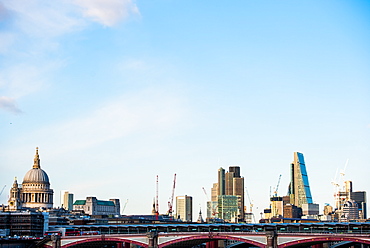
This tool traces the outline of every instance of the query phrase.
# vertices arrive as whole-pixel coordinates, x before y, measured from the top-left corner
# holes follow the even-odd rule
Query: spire
[[[17,177],[15,177],[14,180],[13,184],[13,188],[18,188]]]
[[[204,223],[204,221],[202,217],[202,212],[200,207],[199,215],[198,218],[197,223]]]
[[[33,168],[35,169],[39,169],[40,167],[40,161],[38,151],[38,147],[36,147],[36,153],[34,157],[34,161]]]
[[[155,206],[156,206],[155,203],[155,199],[154,197],[153,202],[152,215],[156,215],[157,212]]]

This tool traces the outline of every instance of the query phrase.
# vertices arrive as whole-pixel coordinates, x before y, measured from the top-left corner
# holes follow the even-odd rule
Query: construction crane
[[[5,184],[0,193],[0,197],[1,196],[6,186]]]
[[[122,214],[123,214],[127,205],[128,201],[128,199],[127,199],[122,210]]]
[[[252,215],[254,223],[255,221],[256,223],[255,218],[255,217],[253,213],[253,202],[251,201],[249,193],[247,187],[245,187],[245,188],[247,195],[249,203],[249,210],[251,215]]]
[[[215,210],[218,208],[218,204],[214,206],[213,206],[212,202],[213,203],[210,199],[204,187],[202,187],[203,191],[206,196],[208,202],[210,202],[210,206],[209,206],[211,210],[211,213],[213,217],[216,217],[216,213],[217,214],[219,213]]]
[[[159,182],[158,178],[158,174],[156,177],[156,195],[155,204],[156,216],[156,220],[158,220],[159,212],[159,201],[158,197],[159,199],[158,192],[158,180]]]
[[[277,185],[274,192],[274,196],[277,197],[278,195],[278,189],[280,184],[281,176],[282,176],[280,173]]]
[[[174,194],[175,190],[176,182],[176,174],[174,174],[173,184],[171,197],[170,200],[169,202],[168,200],[168,214],[170,218],[171,219],[172,219],[173,207]]]

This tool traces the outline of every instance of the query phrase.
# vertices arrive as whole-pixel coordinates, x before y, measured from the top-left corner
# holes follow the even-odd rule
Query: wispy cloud
[[[3,96],[1,97],[0,98],[0,108],[13,113],[18,114],[22,112],[17,106],[15,99]]]
[[[12,19],[16,27],[23,33],[39,37],[53,37],[62,35],[66,33],[82,29],[88,25],[89,21],[97,22],[105,26],[112,26],[121,21],[126,20],[132,15],[139,15],[139,10],[135,3],[131,0],[73,0],[55,1],[33,0],[26,1],[18,0],[4,0],[3,4],[0,3],[0,20],[5,19]]]
[[[41,143],[46,142],[47,146],[54,147],[60,153],[64,153],[76,149],[80,150],[98,145],[110,140],[118,139],[135,134],[147,133],[151,134],[166,133],[173,128],[181,124],[186,122],[187,111],[181,96],[177,95],[168,95],[164,92],[153,90],[147,90],[131,95],[125,95],[104,104],[90,113],[62,123],[43,128],[33,134],[32,135],[36,135]],[[49,137],[54,137],[51,144]],[[35,138],[32,136],[30,140]]]
[[[126,19],[131,15],[138,15],[139,11],[135,3],[131,0],[63,0],[59,1],[31,0],[26,1],[20,0],[2,0],[0,3],[0,22],[2,22],[2,30],[0,30],[0,53],[9,57],[6,64],[1,64],[0,77],[0,87],[7,99],[13,99],[13,105],[18,98],[32,93],[44,87],[47,81],[47,75],[54,71],[55,64],[59,63],[60,59],[50,59],[50,54],[53,53],[58,55],[59,41],[62,36],[72,32],[77,32],[84,29],[92,22],[97,22],[104,26],[112,26]],[[3,104],[2,108],[12,106],[9,101]]]
[[[74,3],[82,8],[82,12],[84,16],[94,21],[102,24],[106,26],[112,26],[122,20],[126,20],[130,15],[139,15],[139,10],[135,3],[131,0],[75,0]]]

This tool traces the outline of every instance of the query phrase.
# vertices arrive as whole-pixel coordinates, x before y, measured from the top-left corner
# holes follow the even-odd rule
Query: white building
[[[176,216],[177,218],[183,220],[181,221],[191,222],[192,220],[192,197],[190,196],[184,195],[186,196],[177,196],[176,199]]]
[[[61,190],[61,207],[63,207],[65,209],[70,211],[73,210],[73,201],[74,195],[68,191],[63,190],[62,192]]]

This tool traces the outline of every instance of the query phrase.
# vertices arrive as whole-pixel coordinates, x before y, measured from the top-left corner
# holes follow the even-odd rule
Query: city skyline
[[[45,2],[41,1],[2,0],[0,6],[0,187],[7,185],[0,198],[0,203],[6,204],[14,176],[22,180],[25,172],[31,168],[35,147],[40,147],[41,165],[49,176],[57,205],[61,190],[73,191],[75,199],[83,199],[90,195],[102,199],[129,199],[125,210],[126,214],[151,213],[157,175],[159,175],[159,213],[165,213],[171,195],[173,174],[177,173],[176,194],[193,196],[193,220],[198,219],[199,205],[205,214],[207,200],[202,188],[210,195],[213,183],[217,181],[217,168],[239,165],[256,215],[269,205],[269,194],[282,174],[278,195],[286,195],[290,178],[289,166],[294,152],[304,153],[313,201],[323,206],[326,202],[334,205],[334,191],[331,183],[337,171],[343,169],[349,158],[344,178],[354,181],[354,190],[370,191],[370,184],[366,174],[370,148],[370,3],[366,1],[346,2],[328,1],[286,2],[266,1],[235,1],[231,3],[216,3],[209,1],[136,1],[126,0]]]
[[[290,166],[291,177],[288,191],[286,195],[278,193],[278,188],[280,184],[281,175],[279,175],[278,183],[273,192],[270,186],[270,207],[265,208],[260,214],[266,213],[265,210],[269,209],[269,214],[263,218],[276,217],[279,211],[281,215],[284,204],[279,207],[278,205],[284,202],[284,196],[287,204],[303,209],[303,213],[307,212],[314,211],[316,215],[321,215],[327,211],[327,207],[331,206],[332,210],[338,210],[342,211],[342,206],[348,204],[354,201],[359,204],[360,216],[366,216],[367,208],[366,201],[366,191],[353,191],[352,181],[345,181],[345,172],[348,162],[346,164],[344,170],[340,170],[340,176],[333,179],[331,183],[335,188],[335,201],[333,205],[326,203],[321,207],[313,201],[308,180],[308,175],[303,154],[299,152],[294,152],[294,159]],[[248,222],[247,218],[258,220],[258,217],[245,216],[242,206],[248,210],[245,213],[250,213],[249,209],[251,209],[254,216],[258,216],[253,209],[254,202],[250,200],[249,192],[243,191],[244,185],[244,178],[241,174],[241,170],[240,166],[230,165],[228,171],[221,167],[217,171],[217,183],[213,183],[211,190],[211,199],[203,187],[203,190],[207,198],[207,218],[221,218],[228,222],[232,222],[243,221],[245,217],[245,221]],[[64,190],[60,191],[60,200],[59,204],[53,200],[54,196],[53,190],[49,189],[50,184],[48,175],[45,171],[41,169],[38,148],[36,146],[36,153],[33,160],[34,162],[31,170],[26,173],[22,182],[18,182],[16,177],[8,197],[8,204],[3,204],[3,206],[7,206],[13,211],[27,207],[36,207],[56,208],[63,207],[69,210],[75,209],[75,204],[77,210],[85,208],[85,200],[73,200],[74,194]],[[176,196],[176,203],[173,207],[176,209],[175,214],[175,218],[179,217],[183,221],[191,221],[194,215],[193,208],[193,196]],[[113,206],[116,215],[120,214],[127,215],[124,212],[128,199],[125,204],[123,209],[120,210],[120,199],[109,199],[109,201],[99,200]],[[159,209],[157,198],[152,206],[152,215],[161,215],[171,213],[169,209],[165,213],[155,211]],[[249,206],[244,203],[245,194],[246,192],[249,202]],[[94,196],[89,195],[86,199],[97,199],[93,193]],[[44,196],[44,192],[52,194],[48,197]],[[156,188],[158,186],[158,174],[156,177]],[[176,179],[176,174],[175,174],[173,187],[175,187]],[[134,212],[133,215],[145,213]],[[111,201],[117,202],[115,206]],[[156,197],[159,193],[156,189]],[[47,184],[46,186],[38,185],[41,184]],[[202,206],[199,204],[200,211]],[[172,189],[174,194],[175,188]],[[361,205],[364,201],[365,205]],[[273,214],[271,217],[271,210]]]

